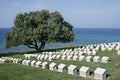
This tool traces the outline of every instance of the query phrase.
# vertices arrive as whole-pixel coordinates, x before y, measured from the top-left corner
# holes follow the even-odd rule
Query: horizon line
[[[116,27],[112,28],[114,27],[74,27],[72,28],[77,28],[90,29],[120,29],[120,28]],[[2,27],[0,29],[11,28],[13,27],[4,27],[6,28]]]

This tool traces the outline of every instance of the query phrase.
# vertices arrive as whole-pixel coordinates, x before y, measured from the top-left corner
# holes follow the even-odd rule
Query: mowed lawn
[[[68,67],[71,64],[73,64],[77,66],[78,68],[78,70],[81,66],[85,66],[90,67],[91,74],[90,78],[83,78],[78,75],[71,75],[67,74],[67,71],[66,71],[63,73],[52,71],[51,71],[47,69],[42,69],[41,67],[39,68],[28,66],[20,64],[10,63],[0,64],[0,80],[94,80],[92,79],[94,70],[98,67],[103,68],[107,70],[107,80],[120,80],[120,56],[118,56],[116,51],[114,50],[110,51],[106,51],[102,52],[100,51],[96,54],[102,57],[103,56],[109,56],[111,60],[110,63],[104,63],[98,62],[100,63],[91,62],[79,61],[75,61],[59,60],[54,60],[50,62],[54,62],[58,64],[63,63],[67,65]],[[26,52],[21,52],[23,53],[18,53],[8,54],[6,55],[0,54],[0,56],[6,56],[20,58],[18,57],[23,58],[24,58],[23,55]]]

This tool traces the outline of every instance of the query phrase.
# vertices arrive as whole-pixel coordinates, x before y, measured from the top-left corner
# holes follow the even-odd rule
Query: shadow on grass
[[[107,80],[108,79],[109,79],[111,75],[108,73],[106,75]]]
[[[93,75],[95,73],[91,71],[90,70],[90,75]]]
[[[24,52],[16,52],[4,53],[0,54],[0,57],[4,56],[8,57],[7,56],[17,55],[18,54],[22,55],[26,53],[35,53],[37,51],[28,51]]]

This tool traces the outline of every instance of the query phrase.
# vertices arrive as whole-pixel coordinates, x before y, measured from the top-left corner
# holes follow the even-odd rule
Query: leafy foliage
[[[6,34],[6,47],[9,48],[15,46],[23,45],[27,45],[30,48],[34,48],[39,51],[39,50],[43,49],[46,43],[60,42],[64,43],[73,41],[74,36],[73,29],[72,31],[73,26],[67,22],[65,21],[64,20],[64,19],[60,13],[56,11],[55,12],[51,12],[51,13],[47,10],[43,10],[39,11],[20,14],[17,14],[16,18],[14,22],[14,26],[12,27],[12,31]],[[41,45],[40,46],[37,44],[41,43]]]

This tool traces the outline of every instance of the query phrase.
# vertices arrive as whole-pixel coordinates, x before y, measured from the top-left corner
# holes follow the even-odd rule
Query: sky
[[[75,27],[80,28],[120,28],[120,0],[0,0],[0,28],[11,28],[14,24],[15,16],[20,13],[23,13],[33,11],[39,11],[43,9],[49,10],[50,12],[57,11],[61,13],[64,18],[65,21],[67,21]]]

